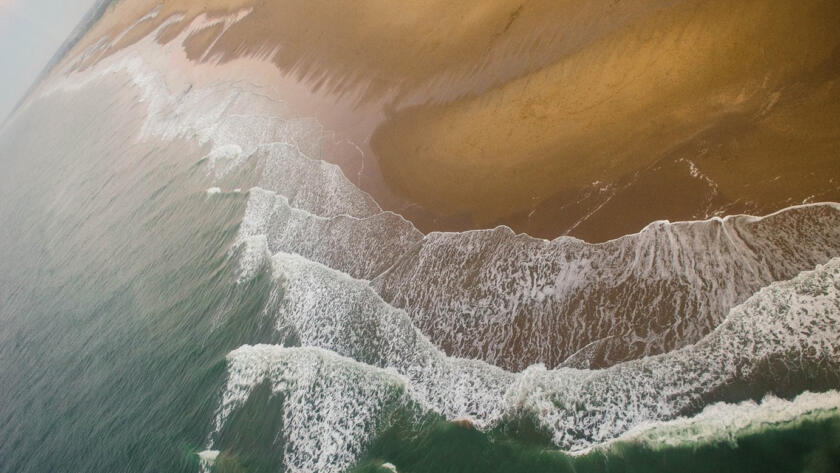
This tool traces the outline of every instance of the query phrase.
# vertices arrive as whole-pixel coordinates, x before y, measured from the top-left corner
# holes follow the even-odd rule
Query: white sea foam
[[[391,212],[381,212],[361,218],[345,214],[324,217],[292,205],[286,196],[255,187],[250,190],[246,209],[236,241],[242,241],[253,236],[262,235],[266,237],[269,250],[274,252],[283,251],[299,254],[333,268],[337,268],[358,279],[372,279],[397,262],[411,246],[421,241],[424,236],[402,217]]]
[[[241,146],[234,144],[227,144],[215,148],[205,157],[208,161],[216,177],[221,178],[234,167],[241,164],[243,157],[243,152]]]
[[[573,366],[588,367],[596,355],[595,364],[601,366],[632,358],[665,352],[700,339],[720,323],[728,310],[771,282],[790,278],[840,254],[840,205],[826,204],[792,208],[764,218],[741,216],[697,222],[653,223],[638,233],[595,246],[566,236],[548,242],[515,234],[507,228],[459,233],[431,233],[412,251],[372,283],[379,293],[392,304],[406,309],[417,327],[458,356],[477,358],[518,369],[536,361],[556,365],[591,342],[602,341],[571,360]]]
[[[268,249],[267,242],[264,235],[257,235],[243,239],[237,248],[239,265],[240,269],[239,273],[238,282],[242,283],[255,277],[259,272],[267,263],[271,255]]]
[[[384,370],[377,370],[326,351],[310,348],[287,348],[265,345],[240,347],[228,355],[228,381],[219,412],[217,429],[221,428],[225,420],[233,411],[244,403],[255,386],[268,382],[273,395],[283,395],[283,431],[277,447],[283,449],[285,472],[341,472],[350,467],[370,441],[373,434],[386,426],[389,412],[407,407],[404,397],[405,379],[395,373]]]
[[[787,279],[840,253],[840,206],[831,203],[791,208],[763,218],[743,216],[695,222],[653,223],[639,233],[596,245],[565,236],[549,242],[515,234],[505,227],[458,233],[434,233],[424,236],[398,215],[380,212],[363,219],[341,214],[327,219],[292,204],[283,196],[256,188],[250,191],[248,207],[239,236],[265,234],[270,252],[296,253],[361,279],[373,279],[373,286],[390,304],[407,309],[415,326],[453,354],[519,369],[536,362],[582,367],[610,365],[623,360],[660,353],[697,341],[719,324],[729,309],[773,281]]]
[[[211,468],[214,464],[220,452],[217,450],[205,450],[198,453],[200,469],[202,473],[209,473]]]
[[[394,473],[398,473],[396,466],[391,463],[387,463],[387,462],[381,465],[382,467],[387,469],[393,472]]]
[[[250,201],[238,242],[257,235],[246,222],[261,220],[269,251],[296,253],[362,279],[375,279],[374,287],[391,304],[406,309],[417,327],[450,353],[520,370],[532,362],[580,367],[605,366],[631,358],[664,352],[698,340],[720,323],[728,310],[771,281],[782,280],[840,254],[840,212],[835,204],[799,207],[759,220],[744,216],[685,223],[654,222],[641,232],[599,245],[588,245],[574,238],[562,237],[550,242],[515,234],[506,228],[458,233],[432,233],[425,237],[398,215],[382,211],[370,196],[353,186],[337,166],[321,161],[324,130],[315,119],[294,117],[285,104],[242,82],[226,81],[201,87],[175,87],[167,81],[161,56],[183,54],[179,49],[188,32],[221,20],[200,16],[180,37],[164,47],[147,38],[45,89],[44,94],[87,86],[112,73],[127,73],[138,88],[149,112],[138,139],[192,138],[211,148],[204,161],[214,179],[221,180],[248,164],[257,173],[232,185],[257,186],[276,193],[275,204],[255,213]],[[242,265],[253,276],[256,257]],[[226,27],[247,12],[241,12],[225,20]],[[248,199],[263,199],[253,189]],[[263,252],[244,251],[250,257]]]
[[[381,209],[369,195],[356,188],[344,175],[338,166],[316,159],[302,151],[298,146],[287,143],[274,142],[260,146],[251,157],[259,168],[259,186],[285,196],[290,205],[316,215],[326,217],[345,215],[357,217],[367,217],[382,213]]]
[[[257,231],[253,225],[242,225],[239,238],[265,232],[270,251],[296,253],[356,277],[373,280],[373,286],[391,304],[406,309],[416,326],[453,354],[520,370],[534,361],[580,367],[607,366],[620,361],[665,352],[698,340],[719,324],[729,309],[772,281],[783,280],[840,254],[840,206],[828,203],[790,208],[766,217],[737,216],[693,222],[654,222],[638,233],[595,246],[567,236],[548,241],[515,234],[506,227],[457,233],[431,233],[424,236],[398,214],[383,212],[331,165],[320,169],[290,146],[271,145],[258,160],[273,167],[260,175],[260,186],[272,188],[274,195],[257,188],[251,189],[245,221],[262,221]],[[266,199],[276,202],[272,207],[261,204]]]
[[[735,446],[738,438],[746,435],[759,433],[771,427],[800,422],[840,416],[840,392],[834,390],[822,393],[805,392],[790,400],[768,395],[758,403],[751,400],[736,404],[716,403],[705,407],[701,413],[691,417],[682,417],[671,421],[643,423],[619,437],[617,441],[631,442],[645,445],[649,448],[655,449],[672,446],[688,445],[695,446],[714,443],[726,443]]]
[[[278,330],[295,333],[302,344],[328,350],[361,362],[351,366],[379,374],[388,373],[405,386],[406,401],[452,420],[465,417],[473,419],[476,427],[485,429],[519,416],[529,416],[548,432],[559,447],[578,452],[649,427],[651,422],[670,421],[702,407],[703,402],[713,401],[718,390],[735,381],[750,382],[764,363],[775,361],[783,367],[772,374],[778,387],[784,389],[794,378],[821,370],[831,374],[840,369],[840,355],[836,342],[840,337],[840,258],[788,281],[773,283],[730,312],[725,322],[699,343],[670,353],[624,363],[604,370],[547,369],[537,364],[516,375],[482,362],[446,357],[412,326],[406,314],[385,304],[364,281],[355,280],[299,256],[280,254],[272,258],[272,269],[278,284],[267,310],[276,312]],[[219,429],[236,406],[241,404],[256,385],[268,378],[275,385],[284,385],[287,374],[268,375],[264,362],[234,355],[230,378],[218,419]],[[336,376],[328,381],[337,384],[328,401],[311,394],[308,403],[332,402],[358,380]],[[284,424],[284,434],[297,439],[306,434]],[[360,433],[355,431],[347,437],[371,438],[375,429]],[[710,423],[714,407],[698,419]],[[305,449],[309,452],[321,452],[317,444],[309,444]],[[309,409],[306,402],[293,405],[298,409]],[[285,348],[261,348],[284,353]],[[343,400],[351,405],[359,400]]]
[[[249,13],[247,9],[225,17],[199,16],[176,38],[163,46],[153,39],[159,31],[180,18],[176,16],[168,19],[153,32],[133,45],[102,59],[93,67],[79,71],[73,70],[79,63],[71,63],[66,75],[44,86],[39,96],[44,97],[57,93],[74,91],[95,85],[98,81],[116,74],[125,74],[140,93],[141,101],[147,108],[146,119],[138,136],[140,140],[194,139],[201,145],[208,145],[211,149],[204,159],[211,174],[219,180],[251,159],[257,161],[263,178],[251,183],[285,194],[292,204],[321,215],[347,214],[357,216],[368,216],[382,211],[370,196],[353,186],[336,165],[321,161],[321,142],[324,135],[323,127],[315,118],[293,116],[285,102],[271,97],[271,92],[240,80],[223,80],[200,87],[187,83],[177,83],[169,71],[173,61],[186,61],[182,47],[183,41],[193,32],[222,22],[226,29]],[[107,49],[111,42],[90,48]]]
[[[577,452],[645,428],[652,422],[670,421],[698,409],[731,381],[749,381],[763,362],[780,361],[783,370],[774,374],[781,387],[789,376],[818,368],[838,371],[840,261],[834,260],[790,281],[771,284],[746,300],[759,288],[835,257],[840,243],[837,204],[803,206],[762,219],[743,217],[680,223],[655,222],[639,233],[600,245],[588,245],[571,237],[547,241],[514,234],[507,228],[459,233],[434,233],[423,237],[402,218],[382,211],[368,195],[353,186],[336,166],[320,161],[322,126],[312,119],[291,116],[284,104],[235,81],[203,87],[172,87],[144,40],[43,90],[45,94],[88,87],[107,74],[126,73],[140,90],[148,115],[138,139],[193,139],[209,148],[205,162],[213,178],[220,181],[251,165],[259,172],[248,200],[236,247],[244,281],[269,267],[276,281],[265,314],[275,318],[278,331],[293,334],[307,348],[243,347],[229,354],[228,381],[217,418],[217,432],[260,382],[270,381],[273,393],[284,393],[283,458],[290,471],[327,471],[352,464],[395,403],[420,407],[450,419],[469,418],[479,428],[488,428],[513,417],[532,416],[560,447]],[[535,360],[559,361],[581,347],[575,365],[584,367],[595,357],[608,364],[622,360],[611,349],[630,346],[634,356],[657,353],[697,340],[695,345],[596,371],[565,368],[550,370],[534,364],[517,375],[483,362],[446,356],[423,333],[455,352],[499,363],[521,351],[525,364]],[[202,16],[188,31],[211,19]]]

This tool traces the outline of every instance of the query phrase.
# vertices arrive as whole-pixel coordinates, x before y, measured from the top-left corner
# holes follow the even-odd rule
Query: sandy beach
[[[66,63],[104,38],[114,43],[79,63],[82,69],[158,30],[156,40],[164,45],[178,37],[199,17],[222,18],[239,12],[241,19],[189,31],[182,45],[187,57],[196,63],[227,64],[238,58],[260,58],[276,68],[282,80],[274,84],[301,115],[317,117],[336,138],[324,158],[342,166],[348,178],[375,197],[383,208],[399,211],[424,231],[481,228],[505,224],[517,231],[548,238],[568,233],[595,242],[634,232],[654,220],[686,220],[739,212],[766,213],[797,203],[840,200],[840,131],[831,117],[840,116],[840,29],[840,5],[830,1],[746,1],[735,6],[723,1],[650,1],[614,4],[608,1],[504,1],[474,6],[459,2],[315,1],[173,1],[123,0],[115,4],[66,57]],[[254,82],[277,80],[254,73]]]

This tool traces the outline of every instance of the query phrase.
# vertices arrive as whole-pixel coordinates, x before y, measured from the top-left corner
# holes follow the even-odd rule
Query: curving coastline
[[[839,201],[837,167],[833,165],[840,142],[835,126],[822,118],[838,107],[834,85],[838,76],[833,53],[840,40],[835,27],[840,11],[833,1],[749,1],[734,9],[723,1],[578,2],[506,1],[480,7],[447,2],[417,2],[395,9],[386,2],[255,2],[226,0],[213,2],[125,0],[114,5],[66,57],[63,64],[82,70],[143,42],[183,64],[220,66],[201,69],[214,76],[224,64],[247,68],[242,78],[277,90],[299,115],[316,117],[339,143],[323,158],[340,165],[351,181],[374,197],[381,207],[402,214],[424,232],[493,227],[500,224],[543,238],[566,234],[600,242],[638,231],[653,220],[690,220],[735,213],[765,214],[802,202]]]
[[[369,186],[370,161],[343,161],[342,156],[375,157],[355,140],[386,122],[398,127],[416,108],[376,115],[377,97],[414,101],[417,95],[372,87],[357,95],[336,91],[350,84],[324,82],[314,93],[305,70],[324,64],[299,65],[304,77],[285,74],[272,45],[242,46],[233,33],[253,24],[263,6],[221,2],[210,12],[195,7],[201,2],[166,2],[148,11],[144,2],[125,0],[114,7],[0,132],[0,145],[13,165],[0,191],[14,205],[4,207],[0,266],[24,276],[0,279],[0,293],[12,309],[0,311],[9,328],[0,332],[0,389],[10,401],[0,412],[22,426],[35,407],[46,406],[36,425],[0,434],[0,449],[14,468],[68,464],[52,453],[64,445],[81,468],[148,469],[222,472],[246,467],[271,471],[421,471],[424,457],[439,467],[449,442],[489,454],[497,470],[553,465],[559,471],[607,471],[630,452],[667,462],[675,452],[715,455],[746,455],[736,439],[757,438],[776,446],[803,432],[810,442],[802,451],[832,454],[830,448],[815,444],[816,432],[840,438],[837,390],[840,384],[840,203],[792,200],[754,216],[734,212],[758,208],[704,199],[705,210],[685,221],[646,220],[641,229],[616,222],[617,238],[589,238],[586,227],[609,213],[595,213],[572,224],[581,232],[546,239],[524,233],[520,224],[488,218],[450,231],[428,231],[412,202],[390,206],[406,195]],[[699,3],[645,2],[628,8],[621,24],[599,25],[602,39]],[[443,90],[469,80],[474,72],[434,85],[442,116],[531,74],[484,84],[478,96]],[[501,2],[479,15],[469,6],[459,6],[478,26],[510,19]],[[526,36],[534,12],[526,5],[503,30]],[[722,190],[692,159],[677,162],[694,181]],[[83,456],[87,431],[96,432],[106,450]],[[362,117],[352,133],[338,125],[353,112]],[[761,16],[766,12],[749,1],[737,11]],[[834,12],[827,3],[808,2],[810,12]],[[577,8],[577,3],[537,4],[545,8]],[[708,1],[704,21],[721,13]],[[375,70],[382,56],[359,62]],[[601,182],[591,196],[616,189]],[[834,166],[816,178],[832,182]],[[833,129],[820,142],[832,150]],[[52,433],[60,418],[75,420]],[[587,50],[589,37],[571,43]],[[502,67],[504,56],[482,67]],[[549,44],[571,46],[568,37]],[[336,101],[335,116],[324,112]]]

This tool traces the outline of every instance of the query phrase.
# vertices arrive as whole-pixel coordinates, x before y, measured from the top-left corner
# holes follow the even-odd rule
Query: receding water
[[[475,472],[840,471],[840,414],[835,391],[809,401],[813,407],[796,410],[804,401],[770,400],[797,415],[767,417],[761,407],[735,427],[725,422],[732,417],[710,415],[706,423],[652,424],[635,436],[620,437],[645,420],[665,421],[700,412],[710,402],[759,398],[771,390],[792,398],[804,390],[824,391],[840,387],[837,359],[838,265],[835,261],[795,285],[777,287],[697,347],[600,371],[531,368],[518,375],[482,362],[449,358],[413,326],[410,314],[390,306],[366,280],[390,267],[351,252],[354,246],[384,236],[370,251],[391,262],[424,237],[386,222],[337,245],[346,227],[332,225],[334,235],[308,247],[302,230],[278,244],[277,230],[309,229],[330,219],[329,209],[346,220],[383,216],[363,198],[344,193],[333,169],[321,166],[307,174],[287,164],[273,170],[247,163],[220,176],[212,143],[190,134],[147,133],[148,102],[127,75],[113,74],[77,90],[57,92],[32,102],[0,131],[0,413],[0,472],[195,472],[207,467],[219,471],[326,471]],[[813,341],[764,335],[751,321],[784,300],[794,306],[804,297],[821,303],[790,319],[814,333]],[[270,222],[248,235],[243,222],[261,190],[247,190],[256,184],[271,186],[300,217]],[[751,344],[760,361],[726,357],[733,343]],[[199,452],[221,450],[213,466],[202,465]],[[732,342],[725,332],[758,334]],[[357,268],[356,280],[335,269]],[[824,240],[837,241],[830,227]],[[272,202],[269,212],[286,210]],[[386,252],[386,241],[400,241]]]

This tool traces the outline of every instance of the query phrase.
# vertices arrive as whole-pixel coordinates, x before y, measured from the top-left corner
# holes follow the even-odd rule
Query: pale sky
[[[0,124],[13,108],[64,41],[95,2],[95,0],[0,0]]]

